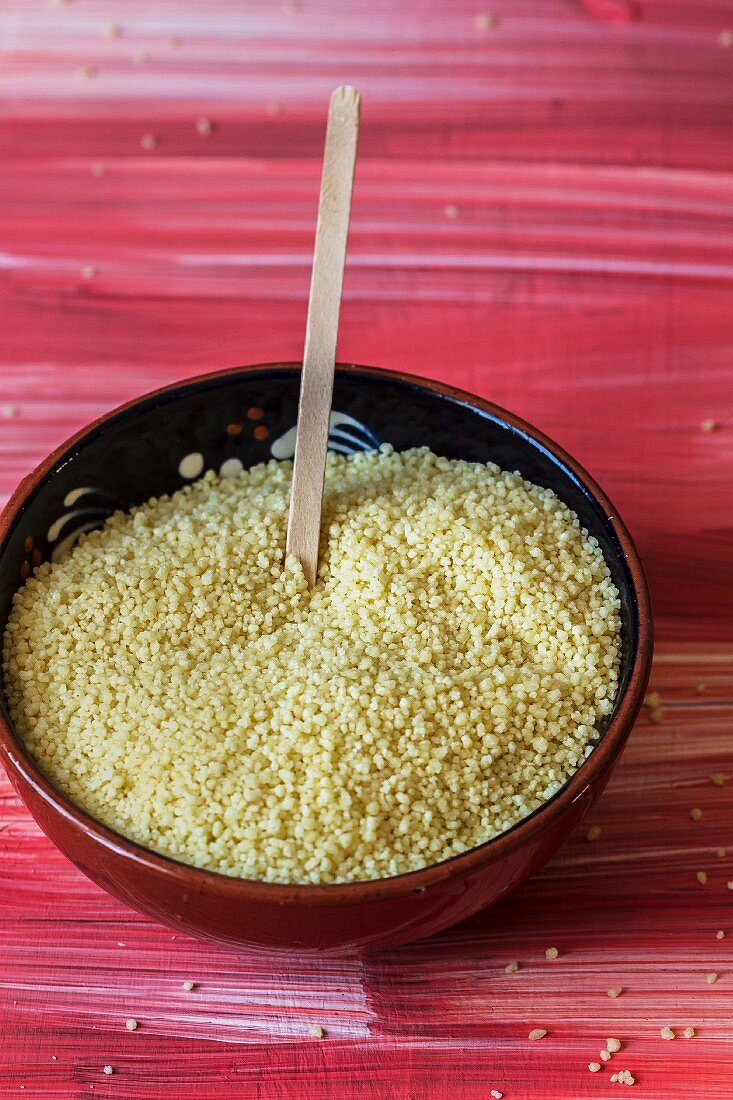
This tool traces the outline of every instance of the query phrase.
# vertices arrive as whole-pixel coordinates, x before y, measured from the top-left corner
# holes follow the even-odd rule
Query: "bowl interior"
[[[85,530],[101,525],[115,509],[124,509],[157,495],[173,492],[211,467],[228,474],[272,458],[292,458],[299,388],[299,369],[291,365],[229,372],[200,379],[151,395],[94,426],[58,457],[32,488],[0,545],[0,631],[4,631],[14,592],[36,564],[60,554]],[[329,447],[346,453],[388,442],[399,450],[426,445],[443,456],[482,462],[491,461],[553,491],[578,514],[584,526],[598,540],[621,597],[623,633],[622,671],[616,707],[628,683],[638,644],[638,613],[632,579],[621,547],[604,508],[585,485],[576,471],[544,441],[494,412],[473,405],[466,397],[427,388],[417,380],[351,367],[337,371]],[[0,705],[9,723],[4,691],[0,691]]]

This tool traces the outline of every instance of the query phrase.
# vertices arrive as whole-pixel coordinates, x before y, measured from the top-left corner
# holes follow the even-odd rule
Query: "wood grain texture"
[[[0,10],[0,266],[0,492],[5,500],[21,476],[73,430],[114,403],[202,369],[298,356],[302,345],[323,132],[323,102],[336,83],[354,82],[366,97],[340,333],[341,357],[434,375],[487,396],[533,421],[579,458],[607,489],[636,538],[649,574],[658,625],[653,687],[663,694],[662,724],[643,714],[593,821],[603,832],[592,844],[579,834],[548,868],[507,901],[432,940],[368,959],[289,961],[200,945],[137,916],[95,888],[51,847],[0,778],[0,1095],[36,1097],[259,1097],[340,1100],[347,1096],[483,1100],[496,1088],[509,1100],[605,1100],[626,1090],[586,1070],[608,1035],[625,1043],[609,1066],[635,1073],[634,1097],[727,1100],[733,1093],[733,810],[733,614],[730,482],[733,465],[732,3],[723,0],[498,0],[494,4],[383,0],[367,5],[308,0],[287,4],[226,0],[79,0],[53,7],[40,0],[5,0]],[[665,1043],[659,1029],[691,1024],[698,1036]],[[542,1042],[526,1041],[532,1027],[548,1028]],[[313,1022],[327,1029],[322,1041],[308,1038]]]
[[[313,588],[317,577],[323,491],[335,368],[337,340],[359,127],[360,99],[358,91],[350,86],[340,86],[332,93],[329,106],[305,337],[292,483],[285,553],[300,560],[308,585]]]

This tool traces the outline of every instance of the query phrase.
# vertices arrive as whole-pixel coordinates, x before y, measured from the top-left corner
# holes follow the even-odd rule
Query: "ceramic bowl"
[[[582,468],[548,438],[518,418],[477,397],[439,383],[373,368],[342,366],[337,370],[329,446],[344,453],[389,442],[398,450],[425,444],[443,456],[496,463],[552,490],[575,511],[600,544],[621,597],[623,630],[622,675],[614,710],[596,748],[563,789],[539,809],[505,833],[461,855],[422,870],[387,879],[349,884],[292,886],[241,880],[197,869],[152,852],[103,826],[75,805],[43,776],[17,737],[2,697],[0,728],[0,752],[16,790],[44,832],[85,874],[124,902],[176,929],[231,945],[330,952],[379,947],[427,936],[496,901],[541,867],[571,833],[601,793],[622,750],[642,701],[651,661],[652,627],[646,582],[634,545],[610,501]],[[293,455],[299,380],[298,364],[269,364],[206,375],[149,394],[99,419],[58,449],[22,482],[0,518],[0,629],[4,630],[14,592],[37,563],[59,555],[85,530],[101,525],[111,512],[175,490],[211,467],[231,475],[252,464]]]

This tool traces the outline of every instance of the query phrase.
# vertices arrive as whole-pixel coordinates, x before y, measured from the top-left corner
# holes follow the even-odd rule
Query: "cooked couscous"
[[[4,674],[10,710],[21,736],[48,777],[94,817],[143,845],[199,867],[266,881],[315,883],[391,876],[451,857],[509,828],[556,793],[589,753],[614,703],[620,652],[619,598],[598,544],[554,494],[497,467],[438,458],[425,448],[399,453],[384,445],[380,451],[328,457],[318,584],[310,591],[297,560],[283,561],[292,465],[273,461],[229,479],[210,473],[175,494],[114,515],[55,564],[42,563],[15,597],[4,640]]]

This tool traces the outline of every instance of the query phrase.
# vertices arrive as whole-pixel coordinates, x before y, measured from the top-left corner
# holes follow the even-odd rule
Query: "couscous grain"
[[[227,479],[209,474],[178,492],[111,517],[102,530],[90,532],[60,562],[42,564],[16,595],[4,639],[3,663],[9,706],[18,731],[49,778],[99,820],[135,841],[190,864],[257,880],[309,883],[371,879],[407,872],[458,854],[506,830],[550,798],[588,756],[614,704],[620,653],[619,599],[600,548],[556,495],[497,467],[439,458],[424,448],[397,454],[387,445],[377,452],[328,457],[319,581],[310,591],[298,561],[283,559],[292,465],[273,461]]]

